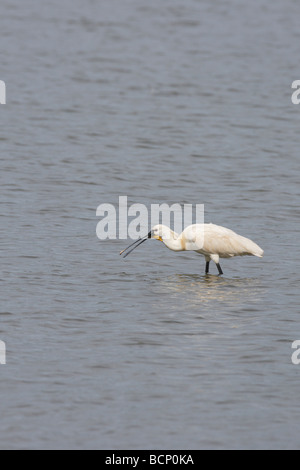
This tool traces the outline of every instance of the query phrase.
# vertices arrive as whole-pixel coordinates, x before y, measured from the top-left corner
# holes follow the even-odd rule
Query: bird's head
[[[148,237],[148,238],[157,239],[155,240],[163,241],[162,236],[162,227],[161,225],[157,225],[152,228],[153,229],[149,232]]]
[[[172,232],[169,228],[163,225],[155,225],[151,230],[146,236],[137,240],[120,252],[120,256],[126,252],[124,256],[124,258],[128,256],[133,250],[143,243],[148,239],[155,239],[163,242],[163,241],[167,240],[171,238]]]
[[[163,242],[163,241],[171,238],[171,230],[166,226],[160,224],[155,226],[154,226],[148,235],[148,238],[152,238],[160,241]]]

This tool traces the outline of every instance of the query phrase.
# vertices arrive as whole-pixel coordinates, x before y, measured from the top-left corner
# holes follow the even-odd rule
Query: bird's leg
[[[208,274],[209,274],[209,269],[210,261],[207,261],[206,264],[206,269],[205,273]]]
[[[223,272],[221,267],[219,263],[216,264],[216,265],[218,269],[220,275],[223,275]]]
[[[209,256],[205,256],[206,266],[205,274],[207,274],[205,275],[209,274],[209,270],[210,262],[211,260]]]
[[[211,256],[210,254],[211,261],[212,259],[215,263],[218,269],[219,273],[219,275],[223,275],[223,272],[221,267],[219,263],[219,260],[220,258],[218,254],[212,254]]]

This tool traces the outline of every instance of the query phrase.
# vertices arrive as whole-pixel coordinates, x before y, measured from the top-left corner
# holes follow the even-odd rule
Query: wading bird
[[[149,239],[156,239],[164,243],[166,247],[173,251],[194,251],[204,256],[206,261],[206,268],[205,273],[209,275],[209,269],[210,261],[214,261],[221,276],[223,272],[219,262],[220,258],[232,258],[236,256],[256,256],[262,258],[264,252],[259,246],[249,239],[239,235],[233,231],[224,227],[212,224],[196,224],[189,226],[179,235],[166,226],[162,225],[157,225],[144,237],[137,240],[121,252],[120,255],[125,253],[124,258],[130,254],[137,247]]]

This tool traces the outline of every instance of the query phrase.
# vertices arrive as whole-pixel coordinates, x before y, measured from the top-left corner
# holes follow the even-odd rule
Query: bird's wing
[[[248,255],[252,255],[261,256],[262,250],[253,242],[251,240],[241,236],[229,229],[211,224],[207,224],[205,227],[203,249],[208,252],[214,254],[224,257],[228,257]]]
[[[204,254],[215,254],[227,258],[236,256],[251,255],[262,257],[263,255],[263,250],[251,240],[242,236],[227,228],[212,224],[197,224],[189,226],[185,229],[182,235],[186,245],[186,249],[198,251]]]

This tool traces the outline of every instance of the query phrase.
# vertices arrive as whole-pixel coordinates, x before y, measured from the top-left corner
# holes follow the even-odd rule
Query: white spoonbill
[[[195,224],[189,226],[179,235],[164,225],[157,225],[144,237],[137,240],[121,252],[120,255],[126,252],[124,258],[130,254],[134,249],[148,239],[156,239],[164,243],[166,247],[173,251],[194,251],[204,256],[206,261],[206,268],[205,273],[208,274],[209,270],[210,261],[214,261],[221,276],[223,272],[219,262],[220,258],[232,258],[236,256],[243,256],[247,255],[252,256],[263,257],[264,252],[259,246],[249,239],[237,234],[233,231],[224,227],[212,224]]]

